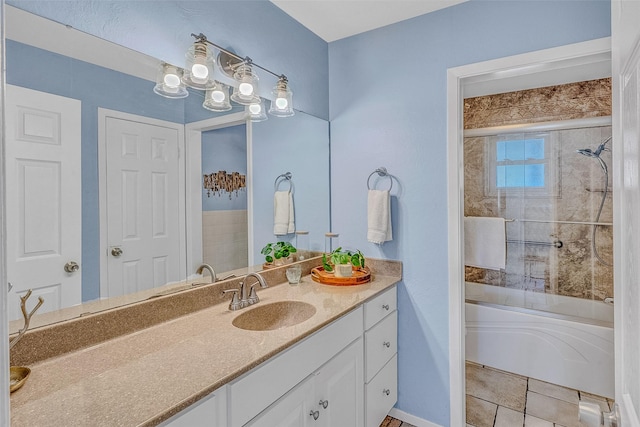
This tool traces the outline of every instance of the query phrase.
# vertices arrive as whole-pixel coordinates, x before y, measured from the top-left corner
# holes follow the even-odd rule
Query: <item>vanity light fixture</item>
[[[272,92],[273,99],[270,106],[269,113],[270,114],[277,117],[289,117],[295,115],[292,100],[293,93],[288,86],[288,81],[285,75],[281,75],[277,83]]]
[[[198,39],[188,50],[186,56],[186,64],[182,80],[184,84],[195,89],[205,90],[211,88],[216,84],[213,78],[213,68],[214,66],[212,53],[207,47],[205,38],[204,40]]]
[[[258,85],[258,76],[254,69],[260,69],[278,78],[278,82],[272,92],[274,99],[268,112],[277,117],[288,117],[294,115],[292,99],[292,93],[285,75],[275,73],[255,63],[248,57],[242,58],[233,52],[218,45],[208,40],[204,34],[192,34],[195,41],[186,54],[186,67],[182,70],[181,83],[194,89],[207,90],[203,107],[213,111],[228,111],[231,107],[228,101],[228,88],[213,78],[214,69],[213,56],[210,45],[218,50],[217,59],[217,64],[221,72],[234,79],[236,83],[230,99],[235,102],[245,106],[253,121],[267,120],[263,101],[259,94]],[[171,76],[171,81],[175,83],[175,79]],[[182,97],[187,96],[188,92],[183,88],[186,94]]]
[[[183,82],[182,83],[183,70],[178,67],[165,63],[161,63],[157,75],[156,84],[153,90],[157,94],[167,98],[171,98],[176,99],[188,97],[188,92]]]
[[[268,119],[264,105],[264,102],[261,98],[260,101],[249,105],[245,107],[249,117],[252,122],[259,122],[264,121]]]
[[[261,101],[258,92],[258,76],[252,71],[251,62],[245,62],[237,67],[233,75],[234,79],[238,82],[238,86],[234,87],[234,91],[230,98],[235,102],[242,105],[250,105]]]
[[[226,85],[216,81],[214,87],[206,90],[205,99],[202,106],[206,109],[217,112],[222,112],[231,110],[232,108],[229,98],[229,87]]]

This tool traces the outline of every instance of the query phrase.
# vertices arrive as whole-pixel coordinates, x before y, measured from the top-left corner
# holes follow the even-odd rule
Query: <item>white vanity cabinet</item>
[[[365,304],[364,308],[365,346],[365,423],[366,427],[378,427],[395,404],[397,400],[397,307],[396,288],[395,286]]]
[[[200,403],[196,404],[165,422],[163,426],[178,427],[182,426],[195,427],[207,426],[248,427],[378,427],[397,400],[397,314],[396,285],[381,294],[234,380]]]
[[[225,426],[227,423],[227,391],[225,385],[204,398],[160,424],[163,427],[214,427]]]
[[[333,427],[340,426],[363,427],[363,346],[362,339],[359,338],[340,353],[251,421],[247,426],[254,427]]]

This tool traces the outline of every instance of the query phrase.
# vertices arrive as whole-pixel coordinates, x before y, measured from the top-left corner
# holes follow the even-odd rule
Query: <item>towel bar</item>
[[[509,239],[505,242],[510,243],[519,243],[531,245],[546,246],[551,246],[555,247],[559,249],[563,247],[563,242],[559,240],[556,240],[552,242],[541,242],[537,241],[521,240],[511,240]]]
[[[289,192],[291,192],[293,187],[292,179],[292,175],[290,171],[280,175],[275,179],[274,184],[274,191],[278,191],[278,187],[280,183],[280,182],[287,181],[289,184]]]
[[[390,186],[388,190],[389,191],[392,189],[394,176],[388,173],[386,168],[384,167],[380,167],[370,174],[367,180],[367,187],[370,191],[371,190],[370,183],[370,179],[373,175],[377,173],[380,177],[388,177],[390,181]]]

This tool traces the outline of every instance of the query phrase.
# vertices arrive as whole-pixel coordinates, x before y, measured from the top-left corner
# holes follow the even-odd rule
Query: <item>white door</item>
[[[33,289],[33,293],[27,307],[34,307],[38,296],[42,296],[45,301],[38,314],[81,303],[81,272],[65,272],[65,264],[71,262],[81,264],[81,102],[77,100],[15,86],[6,85],[6,163],[7,279],[13,286],[8,302],[9,320],[22,318],[19,297],[25,294],[28,289]]]
[[[179,201],[179,144],[180,132],[178,128],[146,123],[143,117],[132,120],[106,116],[104,125],[106,149],[106,182],[108,291],[103,297],[112,297],[152,288],[180,279],[180,239],[179,212],[184,203]]]
[[[640,145],[640,1],[612,1],[612,10],[613,107],[614,123],[613,151],[616,174],[614,181],[614,239],[616,252],[615,279],[615,357],[616,385],[615,398],[620,410],[620,420],[623,427],[640,427],[640,330]]]
[[[246,425],[252,427],[300,427],[315,426],[320,416],[314,396],[314,376],[308,378],[294,388],[282,397],[275,403],[265,410]]]

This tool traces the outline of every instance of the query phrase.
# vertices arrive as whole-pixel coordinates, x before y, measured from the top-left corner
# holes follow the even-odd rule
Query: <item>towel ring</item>
[[[286,180],[289,184],[289,190],[287,191],[291,192],[293,187],[292,180],[292,175],[289,171],[285,173],[280,175],[275,179],[274,184],[274,191],[278,191],[278,187],[281,182]]]
[[[393,184],[393,180],[392,175],[388,173],[385,167],[380,167],[370,174],[367,180],[367,187],[370,191],[371,189],[370,184],[370,180],[373,175],[377,173],[379,177],[388,177],[390,181],[390,186],[388,190],[389,192],[392,188]]]

